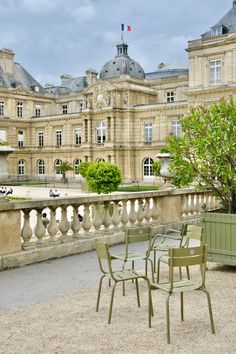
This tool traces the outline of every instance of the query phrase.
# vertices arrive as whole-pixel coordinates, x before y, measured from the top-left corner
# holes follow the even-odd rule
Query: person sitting
[[[11,187],[10,189],[6,191],[5,196],[6,196],[11,194],[12,196],[13,192],[13,190]]]

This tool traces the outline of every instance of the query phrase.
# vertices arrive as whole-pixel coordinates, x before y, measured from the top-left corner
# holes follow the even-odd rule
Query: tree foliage
[[[113,192],[117,190],[119,185],[122,181],[122,177],[121,172],[118,166],[108,162],[93,162],[95,163],[90,163],[87,170],[85,178],[87,179],[88,185],[91,190],[100,194],[101,193],[109,193]]]
[[[60,165],[58,166],[56,166],[56,170],[61,173],[62,173],[63,178],[67,177],[66,176],[66,173],[71,170],[73,170],[73,168],[71,164],[72,163],[70,163],[67,161],[62,161]]]
[[[227,209],[229,213],[236,212],[235,194],[236,186],[236,107],[232,99],[228,102],[224,99],[210,107],[205,107],[191,108],[188,115],[182,118],[181,123],[183,133],[182,137],[171,136],[167,138],[168,144],[168,148],[172,156],[172,160],[170,168],[177,178],[181,186],[188,186],[193,180],[197,188],[209,188],[214,191],[216,195]]]
[[[86,176],[88,168],[92,162],[82,162],[78,165],[77,170],[77,171],[82,177],[86,178]]]

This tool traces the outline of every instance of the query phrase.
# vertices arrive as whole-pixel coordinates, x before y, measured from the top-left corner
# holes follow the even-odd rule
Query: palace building
[[[16,149],[8,158],[9,174],[11,178],[60,178],[56,171],[56,166],[66,159],[74,166],[74,171],[67,174],[70,179],[79,178],[76,168],[81,161],[109,161],[120,166],[125,182],[139,181],[146,182],[153,180],[152,164],[161,147],[165,146],[166,137],[170,134],[181,135],[180,117],[188,111],[189,106],[214,103],[223,97],[236,96],[236,0],[234,0],[232,7],[224,17],[199,38],[188,43],[188,66],[160,64],[154,72],[145,73],[141,65],[129,56],[127,43],[123,41],[117,45],[116,55],[103,66],[99,74],[94,69],[88,69],[83,77],[61,76],[61,86],[53,87],[43,87],[19,64],[14,62],[14,51],[7,49],[0,49],[0,138]]]

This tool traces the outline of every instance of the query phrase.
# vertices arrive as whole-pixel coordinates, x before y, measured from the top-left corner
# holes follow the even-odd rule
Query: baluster
[[[152,222],[153,224],[157,224],[158,222],[158,216],[159,214],[157,205],[158,199],[158,197],[153,197],[152,199],[153,203],[152,210],[151,209],[152,217]]]
[[[110,215],[109,210],[110,202],[104,202],[105,212],[103,220],[103,224],[105,228],[104,232],[109,232],[109,228],[111,224],[112,220],[111,216]]]
[[[92,224],[90,220],[90,213],[89,204],[85,204],[84,207],[84,215],[83,219],[82,226],[85,232],[85,234],[89,235],[87,234],[89,234],[90,227],[91,229]]]
[[[79,220],[78,213],[78,205],[73,205],[73,219],[71,223],[71,228],[73,232],[73,238],[78,239],[79,237],[79,235],[78,234],[81,227],[81,224]]]
[[[137,215],[138,225],[142,225],[143,217],[144,219],[143,203],[143,199],[138,199],[138,208]]]
[[[62,207],[61,205],[61,219],[59,225],[59,230],[61,231],[62,235],[60,238],[61,241],[63,242],[67,242],[71,239],[67,234],[70,228],[70,225],[67,218],[67,206],[63,205]]]
[[[92,223],[96,231],[99,231],[103,221],[104,215],[104,205],[99,203],[96,203],[94,206],[95,211],[94,212],[94,217],[92,221]]]
[[[135,210],[135,200],[133,199],[131,200],[130,201],[130,207],[129,220],[132,226],[133,225],[134,225],[135,222],[137,217]]]
[[[145,207],[145,213],[146,213],[145,217],[147,222],[149,223],[151,216],[150,202],[150,198],[146,198]]]
[[[44,236],[46,232],[46,229],[44,225],[43,226],[42,217],[42,209],[37,209],[37,221],[36,225],[34,229],[34,233],[38,240],[37,242],[37,246],[39,247],[43,247],[46,243],[45,239],[43,239]]]
[[[187,197],[185,193],[183,196],[182,194],[181,203],[181,209],[182,219],[185,219],[187,216],[186,212],[187,204]]]
[[[114,205],[114,209],[112,217],[112,222],[114,226],[114,229],[118,229],[118,226],[121,220],[121,217],[119,211],[119,204],[116,200],[113,204]]]
[[[121,216],[122,228],[125,229],[128,222],[129,218],[127,211],[127,201],[122,201],[122,207]]]
[[[195,211],[196,210],[195,207],[195,194],[190,194],[189,197],[189,204],[190,202],[189,207],[189,213],[191,217],[192,215],[192,217],[196,214]]]
[[[58,232],[58,226],[56,220],[56,210],[54,208],[50,207],[50,221],[48,225],[47,230],[50,236],[49,244],[56,244],[60,241],[56,238],[56,236]]]
[[[23,227],[21,231],[21,237],[22,237],[24,241],[22,245],[22,249],[31,249],[35,247],[31,244],[30,245],[30,240],[32,236],[33,232],[31,227],[30,224],[29,217],[30,219],[30,210],[28,209],[23,209],[24,222]]]

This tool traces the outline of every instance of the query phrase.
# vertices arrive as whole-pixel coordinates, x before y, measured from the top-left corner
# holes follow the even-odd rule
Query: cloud
[[[67,7],[66,10],[69,15],[77,21],[79,22],[83,21],[87,21],[93,19],[96,15],[96,11],[91,1],[87,0],[83,0],[81,3],[81,5],[77,7]]]
[[[56,7],[57,6],[57,2],[54,0],[19,0],[18,4],[22,3],[21,4],[23,8],[24,7],[27,11],[34,13],[45,13],[53,11]]]

